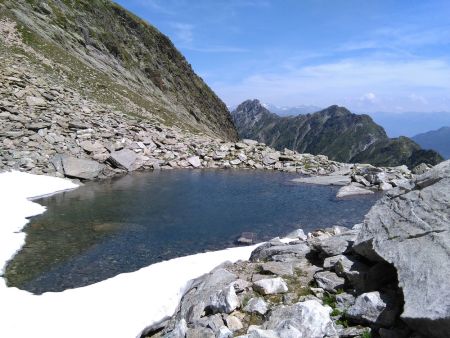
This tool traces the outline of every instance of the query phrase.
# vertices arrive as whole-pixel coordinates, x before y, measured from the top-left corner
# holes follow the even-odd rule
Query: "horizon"
[[[194,69],[228,106],[236,105],[251,97],[257,97],[262,101],[281,106],[311,105],[325,107],[335,104],[346,107],[353,111],[366,113],[385,112],[449,112],[450,108],[450,27],[446,13],[450,12],[450,3],[440,0],[426,2],[385,0],[361,4],[358,0],[344,1],[309,0],[299,3],[293,0],[285,1],[281,7],[273,0],[221,0],[213,3],[203,0],[192,3],[185,0],[117,0],[116,2],[147,21],[169,37],[191,64]]]

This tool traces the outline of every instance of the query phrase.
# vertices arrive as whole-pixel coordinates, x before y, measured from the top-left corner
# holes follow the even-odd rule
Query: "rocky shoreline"
[[[362,224],[357,224],[351,229],[336,227],[316,231],[305,235],[301,229],[289,235],[287,240],[274,239],[254,250],[249,261],[222,264],[209,273],[191,282],[174,316],[145,329],[141,337],[246,337],[250,338],[305,337],[378,337],[386,338],[409,337],[419,338],[432,337],[445,338],[450,330],[450,311],[448,282],[450,275],[449,261],[450,177],[450,160],[409,181],[409,186],[394,188],[372,208]]]
[[[341,193],[342,197],[354,194],[385,190],[402,185],[413,175],[405,166],[393,168],[377,168],[370,165],[348,164],[332,161],[322,155],[300,154],[290,150],[276,151],[264,144],[251,140],[228,142],[211,136],[192,133],[177,127],[166,127],[156,116],[143,118],[114,110],[109,106],[88,100],[76,91],[57,84],[50,85],[40,77],[26,73],[27,59],[22,59],[24,66],[20,67],[1,68],[0,80],[0,143],[2,147],[0,154],[0,171],[18,170],[35,174],[44,174],[82,180],[104,179],[136,170],[167,170],[177,168],[222,168],[278,170],[306,175],[344,175],[350,191]],[[8,56],[4,55],[2,61],[7,62]]]

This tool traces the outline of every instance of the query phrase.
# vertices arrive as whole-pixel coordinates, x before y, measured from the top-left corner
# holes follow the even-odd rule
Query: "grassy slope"
[[[7,15],[17,20],[25,42],[44,55],[66,73],[69,84],[83,91],[83,93],[103,103],[111,104],[120,110],[145,115],[142,111],[148,111],[161,117],[165,123],[181,125],[193,130],[205,130],[228,139],[235,139],[237,135],[225,105],[193,71],[189,64],[168,39],[155,28],[119,6],[107,0],[50,0],[45,2],[50,6],[51,13],[45,13],[38,0],[2,0],[9,8],[2,11],[2,16]]]

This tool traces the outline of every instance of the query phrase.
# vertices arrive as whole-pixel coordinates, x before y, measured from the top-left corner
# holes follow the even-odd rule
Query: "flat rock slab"
[[[360,187],[352,184],[350,184],[339,189],[339,190],[336,196],[337,198],[341,198],[353,196],[364,195],[374,194],[374,192],[365,188]]]
[[[293,182],[302,183],[314,184],[321,185],[344,186],[345,186],[351,183],[351,179],[349,176],[333,175],[329,175],[327,176],[321,176],[305,177],[297,178],[292,180]]]
[[[64,174],[69,177],[82,179],[91,180],[97,177],[105,166],[95,161],[84,159],[80,159],[72,157],[67,157],[65,156],[61,158],[62,166],[64,170]]]

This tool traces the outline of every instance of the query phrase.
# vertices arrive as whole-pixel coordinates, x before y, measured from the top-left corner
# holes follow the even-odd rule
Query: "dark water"
[[[367,196],[344,200],[338,200],[334,197],[338,188],[297,184],[290,182],[296,175],[258,171],[203,171],[176,170],[159,172],[138,173],[109,181],[97,183],[89,183],[78,189],[38,200],[40,204],[47,206],[48,212],[33,218],[26,229],[27,237],[25,246],[9,265],[6,272],[8,284],[37,293],[56,291],[92,284],[123,272],[130,272],[157,262],[180,256],[234,246],[234,241],[244,231],[256,232],[259,242],[282,235],[301,227],[308,231],[316,228],[337,225],[350,226],[360,221],[379,196]]]

